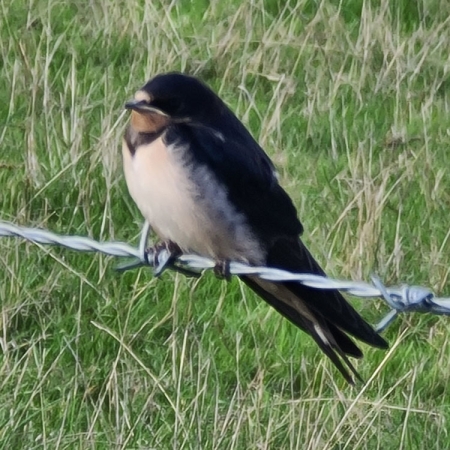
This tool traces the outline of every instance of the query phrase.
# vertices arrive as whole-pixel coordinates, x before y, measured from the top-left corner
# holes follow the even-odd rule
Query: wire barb
[[[256,275],[263,279],[276,282],[287,281],[297,281],[307,286],[319,289],[336,289],[357,297],[366,298],[383,298],[392,309],[375,328],[380,332],[385,330],[393,321],[399,313],[408,312],[415,312],[428,313],[439,315],[450,315],[450,298],[437,298],[432,291],[424,287],[404,285],[390,288],[385,287],[378,277],[372,276],[372,283],[337,280],[314,274],[297,274],[274,268],[249,266],[238,262],[230,262],[230,273],[234,275]],[[155,259],[151,249],[146,248],[148,236],[150,229],[149,225],[145,223],[141,237],[138,249],[122,242],[99,242],[86,237],[74,236],[63,236],[44,230],[22,227],[0,221],[0,237],[19,237],[35,243],[47,245],[59,245],[76,251],[95,252],[118,257],[131,257],[135,260],[117,268],[122,271],[142,266],[153,266],[153,262],[159,258],[165,257],[161,254]],[[189,276],[215,267],[215,261],[198,255],[184,254],[177,258],[173,265],[169,265],[167,269],[176,270]]]

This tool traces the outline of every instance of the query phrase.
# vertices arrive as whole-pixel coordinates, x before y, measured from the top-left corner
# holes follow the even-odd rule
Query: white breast
[[[246,222],[244,216],[238,213],[228,200],[225,189],[216,181],[214,176],[206,167],[193,165],[189,160],[186,149],[175,145],[167,147],[161,137],[147,145],[138,147],[134,155],[130,153],[124,141],[123,149],[124,171],[129,191],[144,217],[148,220],[161,239],[175,241],[185,252],[193,252],[216,259],[238,260],[257,264],[262,263],[264,255],[261,248]]]

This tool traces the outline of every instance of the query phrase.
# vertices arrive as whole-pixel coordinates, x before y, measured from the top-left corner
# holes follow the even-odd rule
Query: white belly
[[[183,154],[187,150],[172,146],[167,148],[161,137],[147,145],[138,147],[135,154],[131,155],[125,143],[123,147],[124,170],[129,192],[143,215],[149,222],[161,239],[170,240],[177,244],[186,252],[193,252],[216,259],[240,260],[257,264],[263,261],[263,253],[255,238],[248,227],[242,214],[238,214],[229,202],[224,190],[205,167],[193,168],[187,164]]]

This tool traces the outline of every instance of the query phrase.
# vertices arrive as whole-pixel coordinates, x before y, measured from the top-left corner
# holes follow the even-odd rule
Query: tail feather
[[[333,336],[339,347],[345,354],[354,358],[358,358],[359,359],[363,357],[363,353],[355,344],[349,336],[348,336],[342,331],[329,321],[327,321],[328,328]]]
[[[295,294],[303,299],[311,309],[331,322],[337,328],[372,346],[384,349],[388,348],[388,344],[359,314],[345,299],[338,290],[324,290],[311,288],[295,282],[288,282],[284,285]],[[311,273],[325,276],[324,272],[301,241],[297,238],[284,238],[278,240],[274,246],[270,249],[267,260],[268,267],[274,267],[299,273]]]
[[[242,276],[241,279],[253,290],[280,313],[298,327],[310,335],[321,349],[325,353],[348,382],[353,384],[353,376],[361,381],[361,378],[347,357],[362,357],[361,351],[347,333],[364,342],[376,347],[387,348],[388,344],[356,311],[337,290],[321,290],[308,287],[296,282],[284,282],[278,283],[266,281],[254,276]],[[324,275],[323,271],[300,240],[284,238],[277,241],[268,253],[267,262],[268,267],[274,267],[300,273],[311,273]]]
[[[284,296],[280,295],[276,295],[272,292],[280,291],[280,284],[262,281],[256,277],[242,276],[241,279],[253,290],[275,309],[294,324],[312,337],[319,347],[328,357],[333,363],[350,385],[355,383],[349,371],[358,379],[362,381],[362,379],[347,357],[346,353],[351,356],[361,357],[362,353],[358,347],[345,334],[321,317],[316,315],[305,306],[301,313],[291,306]]]
[[[313,338],[319,347],[323,352],[329,358],[344,377],[347,382],[354,385],[354,380],[347,369],[353,374],[355,378],[364,383],[364,381],[347,357],[346,355],[338,345],[331,344],[328,340],[324,340],[318,333],[314,334],[310,333]],[[345,365],[341,362],[343,361]]]

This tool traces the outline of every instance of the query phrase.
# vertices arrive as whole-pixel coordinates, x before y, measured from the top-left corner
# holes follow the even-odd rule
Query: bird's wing
[[[297,217],[297,212],[290,198],[278,183],[271,161],[245,129],[234,124],[226,131],[188,124],[170,126],[164,138],[178,145],[189,145],[195,162],[206,165],[227,190],[229,198],[238,211],[244,214],[254,233],[259,236],[267,252],[266,265],[299,273],[325,274],[298,237],[302,231],[302,226]],[[345,332],[373,346],[387,348],[387,343],[360,316],[338,291],[313,289],[296,282],[288,282],[278,283],[266,282],[254,277],[243,277],[244,281],[258,294],[279,312],[300,328],[310,334],[319,346],[350,382],[351,378],[345,367],[356,375],[355,371],[345,355],[360,357],[362,353]]]
[[[169,139],[189,142],[196,161],[206,165],[222,183],[228,191],[230,200],[248,220],[253,231],[261,236],[267,252],[267,265],[297,273],[309,273],[325,275],[321,268],[298,237],[302,230],[295,207],[290,198],[277,182],[271,161],[242,125],[243,130],[236,125],[232,135],[224,133],[222,138],[212,130],[200,126],[184,125],[176,127]],[[385,347],[386,343],[358,314],[338,291],[313,289],[296,282],[284,284],[302,299],[312,310],[326,319],[340,329],[371,345]]]

